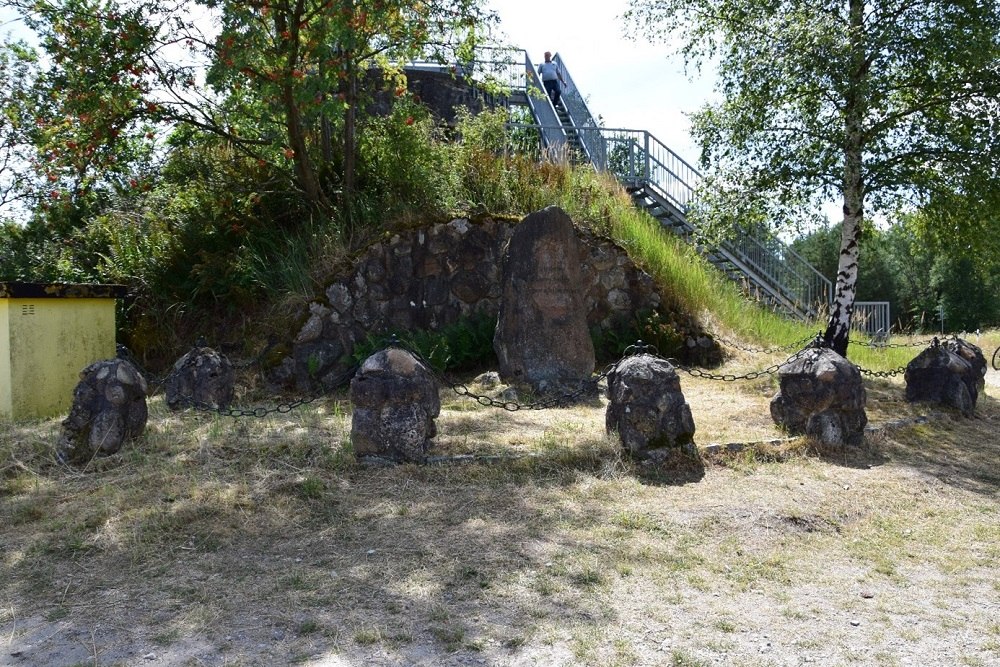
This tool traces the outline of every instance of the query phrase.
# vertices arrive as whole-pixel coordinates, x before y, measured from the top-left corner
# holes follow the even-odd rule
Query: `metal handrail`
[[[646,130],[599,129],[605,146],[594,166],[600,171],[610,172],[627,187],[654,189],[658,195],[674,206],[690,226],[686,216],[690,205],[694,200],[703,177],[697,170]],[[761,237],[746,228],[736,228],[731,238],[719,244],[722,249],[753,271],[759,281],[768,283],[770,292],[799,314],[805,316],[815,313],[820,305],[828,305],[832,298],[832,283],[791,248],[775,237]]]
[[[600,128],[570,74],[561,56],[557,53],[552,59],[560,70],[565,84],[561,93],[561,100],[588,160],[596,166],[595,157],[603,146],[603,142],[600,133]]]
[[[524,58],[526,78],[525,87],[525,94],[528,106],[539,125],[546,147],[560,149],[568,144],[568,135],[559,118],[557,113],[544,89],[536,69],[525,51]]]
[[[644,130],[602,128],[598,125],[559,54],[553,56],[566,82],[562,97],[572,128],[564,127],[543,88],[536,69],[525,50],[494,50],[512,55],[485,61],[473,67],[471,77],[488,76],[509,86],[512,95],[522,94],[536,122],[544,149],[565,149],[570,132],[575,132],[588,159],[597,171],[612,173],[627,189],[647,189],[674,208],[683,228],[694,230],[686,216],[704,178],[698,171],[653,135]],[[718,244],[719,251],[753,279],[788,308],[805,317],[813,316],[832,303],[832,283],[799,254],[776,237],[759,235],[748,229],[738,227],[730,237]]]
[[[890,316],[890,303],[885,301],[871,302],[855,301],[853,305],[853,313],[851,325],[852,329],[862,331],[870,335],[888,335],[892,328]]]

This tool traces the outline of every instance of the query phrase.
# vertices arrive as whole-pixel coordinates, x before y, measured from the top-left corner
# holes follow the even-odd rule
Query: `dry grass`
[[[445,391],[436,454],[493,456],[476,462],[381,468],[357,466],[349,449],[349,405],[332,399],[264,419],[233,420],[205,414],[170,414],[157,397],[143,442],[79,471],[51,462],[58,421],[0,426],[0,665],[477,665],[799,665],[990,665],[1000,663],[1000,389],[990,385],[973,419],[903,401],[901,379],[868,381],[870,421],[882,426],[857,453],[817,454],[802,440],[712,459],[697,480],[629,462],[605,433],[603,404],[534,412],[510,412],[484,407]],[[780,439],[766,411],[774,386],[770,379],[724,383],[684,376],[681,381],[698,426],[698,445]],[[739,374],[781,359],[748,354],[733,358],[723,371]]]

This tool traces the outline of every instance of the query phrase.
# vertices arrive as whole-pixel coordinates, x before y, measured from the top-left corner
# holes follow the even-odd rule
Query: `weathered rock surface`
[[[587,323],[580,265],[583,255],[572,220],[561,208],[549,207],[529,215],[516,227],[503,256],[500,311],[494,341],[500,376],[507,383],[524,384],[541,393],[564,393],[577,391],[589,384],[595,365],[595,354]]]
[[[350,394],[353,407],[351,435],[355,455],[359,457],[376,457],[403,462],[424,462],[436,431],[435,419],[440,412],[438,384],[428,368],[407,351],[392,346],[371,356],[362,365],[350,385]]]
[[[651,355],[641,354],[622,360],[608,375],[609,403],[606,412],[606,428],[608,432],[617,432],[625,451],[635,458],[660,461],[681,453],[700,463],[693,442],[695,426],[691,411],[682,393],[679,377],[671,364],[665,360]]]
[[[231,404],[234,394],[235,372],[231,363],[226,356],[209,347],[196,347],[180,358],[174,365],[165,383],[165,391],[166,403],[171,410],[178,410],[190,406],[218,409],[225,409]]]
[[[115,453],[127,442],[143,435],[148,415],[146,396],[148,389],[145,379],[131,363],[122,359],[96,361],[81,372],[81,379],[74,391],[74,400],[69,414],[62,424],[62,430],[57,445],[57,457],[64,462],[81,462],[89,460],[95,456]]]
[[[953,407],[970,417],[974,412],[978,397],[984,388],[987,362],[980,348],[959,338],[953,338],[933,345],[922,352],[907,365],[904,377],[906,382],[906,399],[911,402],[933,402]]]
[[[858,368],[832,350],[825,348],[811,348],[800,352],[778,370],[780,392],[771,400],[770,409],[773,420],[794,435],[805,434],[828,446],[859,445],[863,440],[867,417],[865,410],[866,392]]]

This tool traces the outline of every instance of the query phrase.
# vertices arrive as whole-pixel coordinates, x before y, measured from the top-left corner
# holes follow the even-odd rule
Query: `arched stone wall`
[[[356,344],[370,334],[419,329],[438,330],[463,318],[482,313],[495,317],[499,310],[501,253],[517,221],[486,218],[477,221],[463,218],[418,229],[397,232],[383,242],[373,244],[360,254],[351,269],[327,287],[322,297],[309,305],[309,313],[293,340],[290,352],[269,374],[276,385],[306,390],[317,382],[325,386],[333,385],[348,368]],[[586,294],[587,322],[590,327],[606,330],[631,319],[634,314],[659,307],[661,299],[651,278],[634,265],[621,247],[578,228],[583,250],[580,259]]]

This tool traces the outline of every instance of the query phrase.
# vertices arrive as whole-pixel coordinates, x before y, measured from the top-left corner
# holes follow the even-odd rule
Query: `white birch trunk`
[[[841,245],[834,297],[827,329],[824,336],[824,345],[846,358],[851,322],[857,290],[859,245],[864,213],[864,193],[863,156],[864,134],[863,122],[867,100],[864,85],[868,75],[865,49],[864,26],[864,0],[849,0],[850,46],[852,54],[851,75],[853,83],[845,100],[844,112],[845,116],[843,199],[843,220]]]

